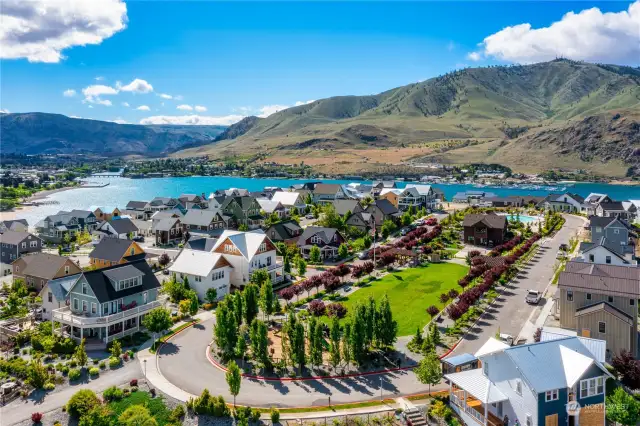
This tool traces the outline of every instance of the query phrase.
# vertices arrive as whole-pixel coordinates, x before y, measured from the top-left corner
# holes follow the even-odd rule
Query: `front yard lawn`
[[[350,295],[342,302],[350,312],[358,302],[366,302],[371,294],[377,302],[387,293],[389,298],[394,318],[398,323],[398,336],[414,335],[417,327],[422,327],[428,323],[430,316],[425,312],[430,305],[435,305],[442,309],[443,305],[439,299],[440,295],[454,288],[460,290],[457,281],[467,273],[468,268],[459,264],[449,263],[438,263],[405,270],[389,274],[379,280],[373,282],[367,287],[362,288]]]

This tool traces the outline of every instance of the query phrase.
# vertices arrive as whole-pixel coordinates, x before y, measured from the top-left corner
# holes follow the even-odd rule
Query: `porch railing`
[[[152,302],[110,315],[104,316],[86,316],[73,314],[73,313],[69,307],[60,308],[52,311],[53,320],[69,325],[84,326],[91,326],[95,325],[99,326],[110,325],[134,317],[138,316],[164,304],[166,300],[165,297]]]
[[[450,394],[450,401],[453,405],[466,414],[473,418],[477,423],[481,425],[494,426],[504,426],[502,421],[492,419],[491,416],[485,419],[485,416],[478,410],[466,404],[464,400],[457,395],[455,391]],[[485,409],[481,404],[480,408]]]

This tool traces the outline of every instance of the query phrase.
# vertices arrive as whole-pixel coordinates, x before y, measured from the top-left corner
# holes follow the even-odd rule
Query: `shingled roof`
[[[485,225],[490,228],[501,229],[506,229],[507,224],[506,216],[493,214],[467,214],[463,221],[463,226],[474,226],[479,223],[483,223]]]

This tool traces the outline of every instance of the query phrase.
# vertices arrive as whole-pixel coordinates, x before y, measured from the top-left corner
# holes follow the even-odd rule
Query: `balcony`
[[[104,316],[89,316],[74,314],[69,307],[60,308],[52,311],[52,320],[66,325],[70,325],[83,328],[88,327],[98,327],[109,326],[121,322],[130,318],[137,317],[157,307],[163,306],[167,298],[162,298],[155,301],[110,315]]]
[[[450,403],[452,407],[457,413],[463,417],[469,417],[473,419],[475,423],[484,426],[503,426],[503,422],[495,415],[487,410],[487,417],[484,416],[485,408],[483,403],[479,400],[467,393],[465,402],[464,390],[457,390],[450,393]]]

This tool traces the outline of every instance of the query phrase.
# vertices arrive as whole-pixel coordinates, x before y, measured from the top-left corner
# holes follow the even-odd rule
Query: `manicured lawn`
[[[119,416],[128,408],[133,405],[142,405],[146,407],[151,415],[157,422],[159,426],[162,426],[168,423],[168,419],[170,414],[170,410],[165,405],[161,397],[151,398],[149,393],[141,391],[137,391],[122,399],[122,400],[110,402],[107,406],[112,410],[115,419]]]
[[[461,289],[456,282],[467,273],[468,268],[459,264],[445,263],[441,263],[407,269],[399,272],[389,274],[377,281],[372,282],[368,287],[361,288],[342,302],[350,311],[359,302],[365,302],[371,294],[377,302],[385,293],[388,295],[394,317],[398,323],[398,336],[406,336],[414,334],[417,327],[422,327],[428,323],[430,316],[425,312],[429,306],[435,305],[442,309],[443,304],[439,300],[440,295],[454,288],[460,292]]]

